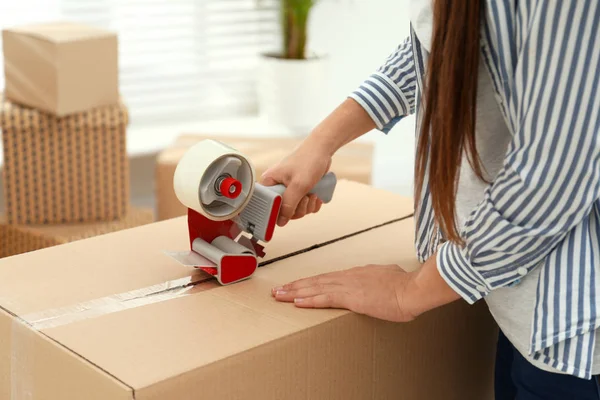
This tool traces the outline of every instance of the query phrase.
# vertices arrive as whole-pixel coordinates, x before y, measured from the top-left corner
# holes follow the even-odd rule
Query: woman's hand
[[[281,287],[273,288],[272,293],[276,300],[284,302],[294,302],[297,307],[308,308],[336,308],[347,309],[354,312],[385,320],[397,322],[405,322],[410,321],[417,317],[420,312],[414,293],[414,273],[407,273],[397,265],[370,265],[299,280]]]
[[[265,172],[261,178],[261,184],[271,186],[278,184],[282,184],[287,187],[283,194],[282,205],[278,222],[278,226],[285,226],[290,219],[300,218],[308,214],[318,212],[322,205],[322,201],[312,194],[306,195],[328,171],[331,165],[332,153],[325,144],[313,138],[309,137],[294,151],[279,163]]]
[[[329,171],[332,156],[339,148],[376,127],[374,122],[364,108],[352,99],[347,99],[319,124],[296,150],[282,161],[264,173],[261,179],[262,185],[271,186],[277,184],[283,184],[287,188],[283,195],[283,200],[278,225],[283,226],[291,219],[300,218],[309,213],[317,212],[323,203],[314,196],[307,196],[308,191]]]
[[[300,280],[271,290],[276,300],[286,302],[294,302],[297,307],[310,308],[339,308],[381,319],[396,322],[404,322],[411,321],[424,312],[455,301],[461,298],[445,281],[437,270],[436,255],[432,255],[417,271],[407,273],[397,265],[372,265],[334,272]]]

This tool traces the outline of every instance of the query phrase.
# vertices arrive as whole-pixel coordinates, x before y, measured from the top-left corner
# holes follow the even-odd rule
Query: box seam
[[[285,259],[309,252],[313,250],[318,249],[343,240],[365,233],[375,229],[379,228],[398,222],[408,219],[414,216],[414,212],[405,216],[393,219],[377,225],[373,226],[341,236],[337,238],[316,244],[310,246],[269,260],[264,261],[259,263],[258,267],[262,267]]]

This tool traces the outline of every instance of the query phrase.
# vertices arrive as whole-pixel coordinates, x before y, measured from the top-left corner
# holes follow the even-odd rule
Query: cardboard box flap
[[[80,241],[0,260],[0,305],[19,316],[72,305],[163,284],[192,277],[197,280],[205,276],[202,272],[183,267],[162,252],[174,250],[190,250],[185,216],[163,222]],[[267,256],[261,262],[266,262],[341,238],[411,214],[412,201],[402,197],[353,182],[339,181],[333,200],[318,213],[299,220],[292,221],[285,227],[276,229],[273,240],[266,245]],[[358,204],[360,211],[355,213]]]
[[[45,23],[28,25],[5,29],[6,32],[25,35],[49,42],[56,43],[68,42],[115,36],[116,33],[86,25],[68,22],[54,22],[52,23]]]
[[[62,326],[43,330],[45,334],[76,352],[137,390],[176,376],[220,361],[232,356],[345,315],[348,311],[334,310],[297,310],[293,305],[275,302],[269,292],[274,285],[302,277],[372,263],[401,263],[411,270],[417,266],[411,241],[412,219],[380,228],[322,248],[261,268],[252,279],[227,287],[215,287],[150,305],[112,313]],[[164,398],[179,398],[175,392]]]

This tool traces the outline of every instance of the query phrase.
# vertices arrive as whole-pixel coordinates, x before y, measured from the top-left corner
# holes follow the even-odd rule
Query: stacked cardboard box
[[[10,28],[3,31],[3,44],[5,79],[5,91],[8,98],[17,103],[48,112],[59,117],[117,103],[119,99],[118,80],[118,41],[115,33],[85,25],[70,23],[47,23]]]
[[[163,254],[163,250],[189,250],[188,230],[183,217],[0,260],[0,399],[113,399],[160,400],[225,399],[304,400],[308,399],[381,400],[403,399],[416,400],[492,400],[492,389],[496,327],[483,302],[470,306],[460,301],[428,313],[409,323],[388,323],[340,310],[306,310],[272,300],[270,288],[303,277],[368,264],[397,264],[406,271],[418,268],[413,242],[412,200],[359,184],[340,181],[333,200],[319,212],[277,229],[266,249],[266,261],[249,280],[223,287],[199,271],[185,268]]]
[[[129,201],[129,169],[126,151],[126,128],[128,121],[127,109],[123,103],[96,108],[62,117],[58,117],[40,110],[19,105],[5,99],[0,106],[0,123],[4,153],[3,176],[6,212],[8,223],[22,224],[65,223],[115,220],[126,215]]]
[[[5,214],[0,226],[11,238],[3,241],[0,253],[11,255],[84,237],[96,231],[105,232],[148,222],[147,217],[139,218],[139,210],[129,210],[129,167],[126,146],[126,131],[129,121],[128,109],[119,97],[117,37],[114,33],[83,25],[68,23],[52,23],[11,28],[3,31],[3,46],[6,88],[0,99],[0,120],[4,159],[2,171]],[[57,234],[63,229],[73,229],[75,233],[70,239]],[[43,224],[55,225],[45,231],[41,228]]]
[[[215,139],[229,145],[239,151],[250,160],[258,177],[264,172],[286,156],[297,146],[301,143],[301,139],[287,138],[259,138],[224,136],[196,135],[188,134],[180,137],[169,147],[161,152],[157,159],[155,174],[155,195],[157,207],[156,214],[159,221],[184,215],[186,211],[185,207],[178,201],[173,189],[173,176],[178,163],[185,152],[193,145],[204,139]],[[374,147],[371,143],[361,142],[353,142],[340,149],[333,158],[331,170],[336,173],[338,179],[345,179],[366,184],[371,184],[372,164],[372,158]]]

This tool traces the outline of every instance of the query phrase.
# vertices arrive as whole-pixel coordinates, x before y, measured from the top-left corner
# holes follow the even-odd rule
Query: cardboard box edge
[[[80,387],[87,383],[96,390],[93,399],[100,399],[96,395],[105,396],[101,393],[111,394],[111,399],[118,400],[135,400],[135,393],[133,389],[117,378],[62,344],[42,333],[32,329],[18,320],[16,316],[0,306],[0,330],[10,329],[10,340],[4,342],[4,347],[0,346],[0,371],[7,370],[10,376],[2,378],[10,380],[10,386],[3,389],[9,394],[6,400],[19,397],[23,390],[32,393],[36,392],[36,386],[43,378],[42,374],[37,374],[40,362],[66,369],[63,374],[52,374],[51,380],[59,385],[50,386],[61,391],[53,395],[65,400],[75,400],[81,398],[81,393],[70,395],[69,386],[74,380],[71,373],[78,372],[79,379],[75,386]],[[13,342],[18,335],[21,342],[17,351],[35,352],[33,355],[22,356],[21,364],[15,368],[13,357],[17,345]],[[56,354],[60,357],[67,357],[61,362],[56,360]],[[18,373],[22,374],[26,372],[29,376],[19,377]],[[45,392],[44,398],[54,394]],[[54,356],[46,354],[49,350]],[[107,385],[101,389],[100,385]]]

